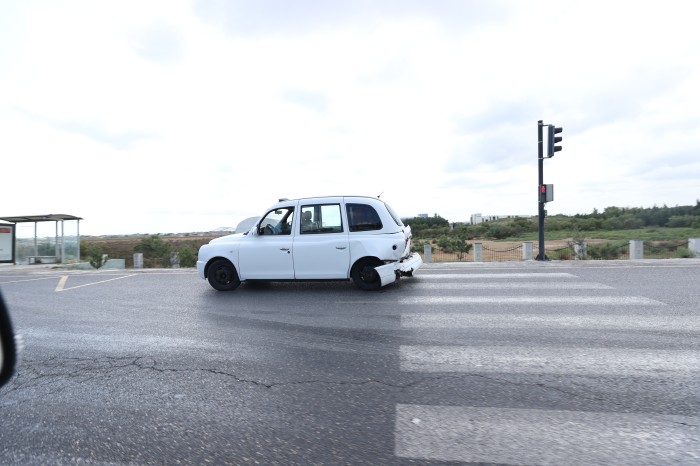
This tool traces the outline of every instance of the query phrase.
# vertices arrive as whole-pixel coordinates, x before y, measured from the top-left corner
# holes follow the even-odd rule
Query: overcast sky
[[[700,5],[695,1],[489,1],[445,0],[55,1],[1,0],[0,11],[0,216],[64,213],[83,217],[81,235],[207,231],[259,214],[279,198],[324,195],[379,195],[404,217],[436,213],[452,221],[468,221],[471,214],[537,214],[537,120],[563,127],[563,150],[544,162],[545,182],[555,186],[555,201],[546,205],[550,214],[590,213],[595,208],[691,205],[700,197]]]

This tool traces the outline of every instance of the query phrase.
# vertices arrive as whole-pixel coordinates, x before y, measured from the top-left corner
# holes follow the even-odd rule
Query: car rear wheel
[[[380,261],[372,258],[365,258],[357,262],[354,266],[351,272],[351,277],[355,285],[360,289],[372,291],[377,290],[381,288],[381,280],[379,275],[375,268],[384,264]]]
[[[209,284],[215,289],[221,291],[228,291],[233,290],[239,286],[240,280],[234,266],[232,265],[230,261],[223,259],[218,259],[209,266],[207,277]]]

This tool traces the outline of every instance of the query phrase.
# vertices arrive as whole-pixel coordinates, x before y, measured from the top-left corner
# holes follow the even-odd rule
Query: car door
[[[342,279],[348,277],[350,253],[349,249],[347,228],[343,223],[341,212],[341,198],[325,198],[317,203],[301,204],[299,208],[300,224],[296,231],[293,250],[295,278],[300,279]]]
[[[257,230],[250,233],[251,237],[242,243],[239,250],[239,269],[240,278],[244,280],[253,279],[281,280],[294,278],[294,267],[292,251],[293,244],[294,212],[294,205],[271,210],[259,221]]]

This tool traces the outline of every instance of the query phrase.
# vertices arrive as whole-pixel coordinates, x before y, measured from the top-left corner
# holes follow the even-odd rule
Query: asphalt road
[[[42,268],[0,267],[0,288],[25,345],[16,377],[0,391],[0,464],[153,464],[418,465],[467,464],[635,465],[700,464],[700,261],[694,260],[593,263],[432,264],[378,292],[360,292],[350,282],[245,284],[233,292],[216,292],[190,270],[76,272]]]

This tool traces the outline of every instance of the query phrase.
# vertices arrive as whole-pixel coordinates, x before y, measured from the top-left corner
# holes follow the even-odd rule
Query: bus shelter
[[[0,262],[19,264],[61,263],[59,264],[79,262],[80,257],[80,239],[79,226],[81,217],[63,214],[49,214],[45,215],[10,216],[0,217],[0,225]]]

